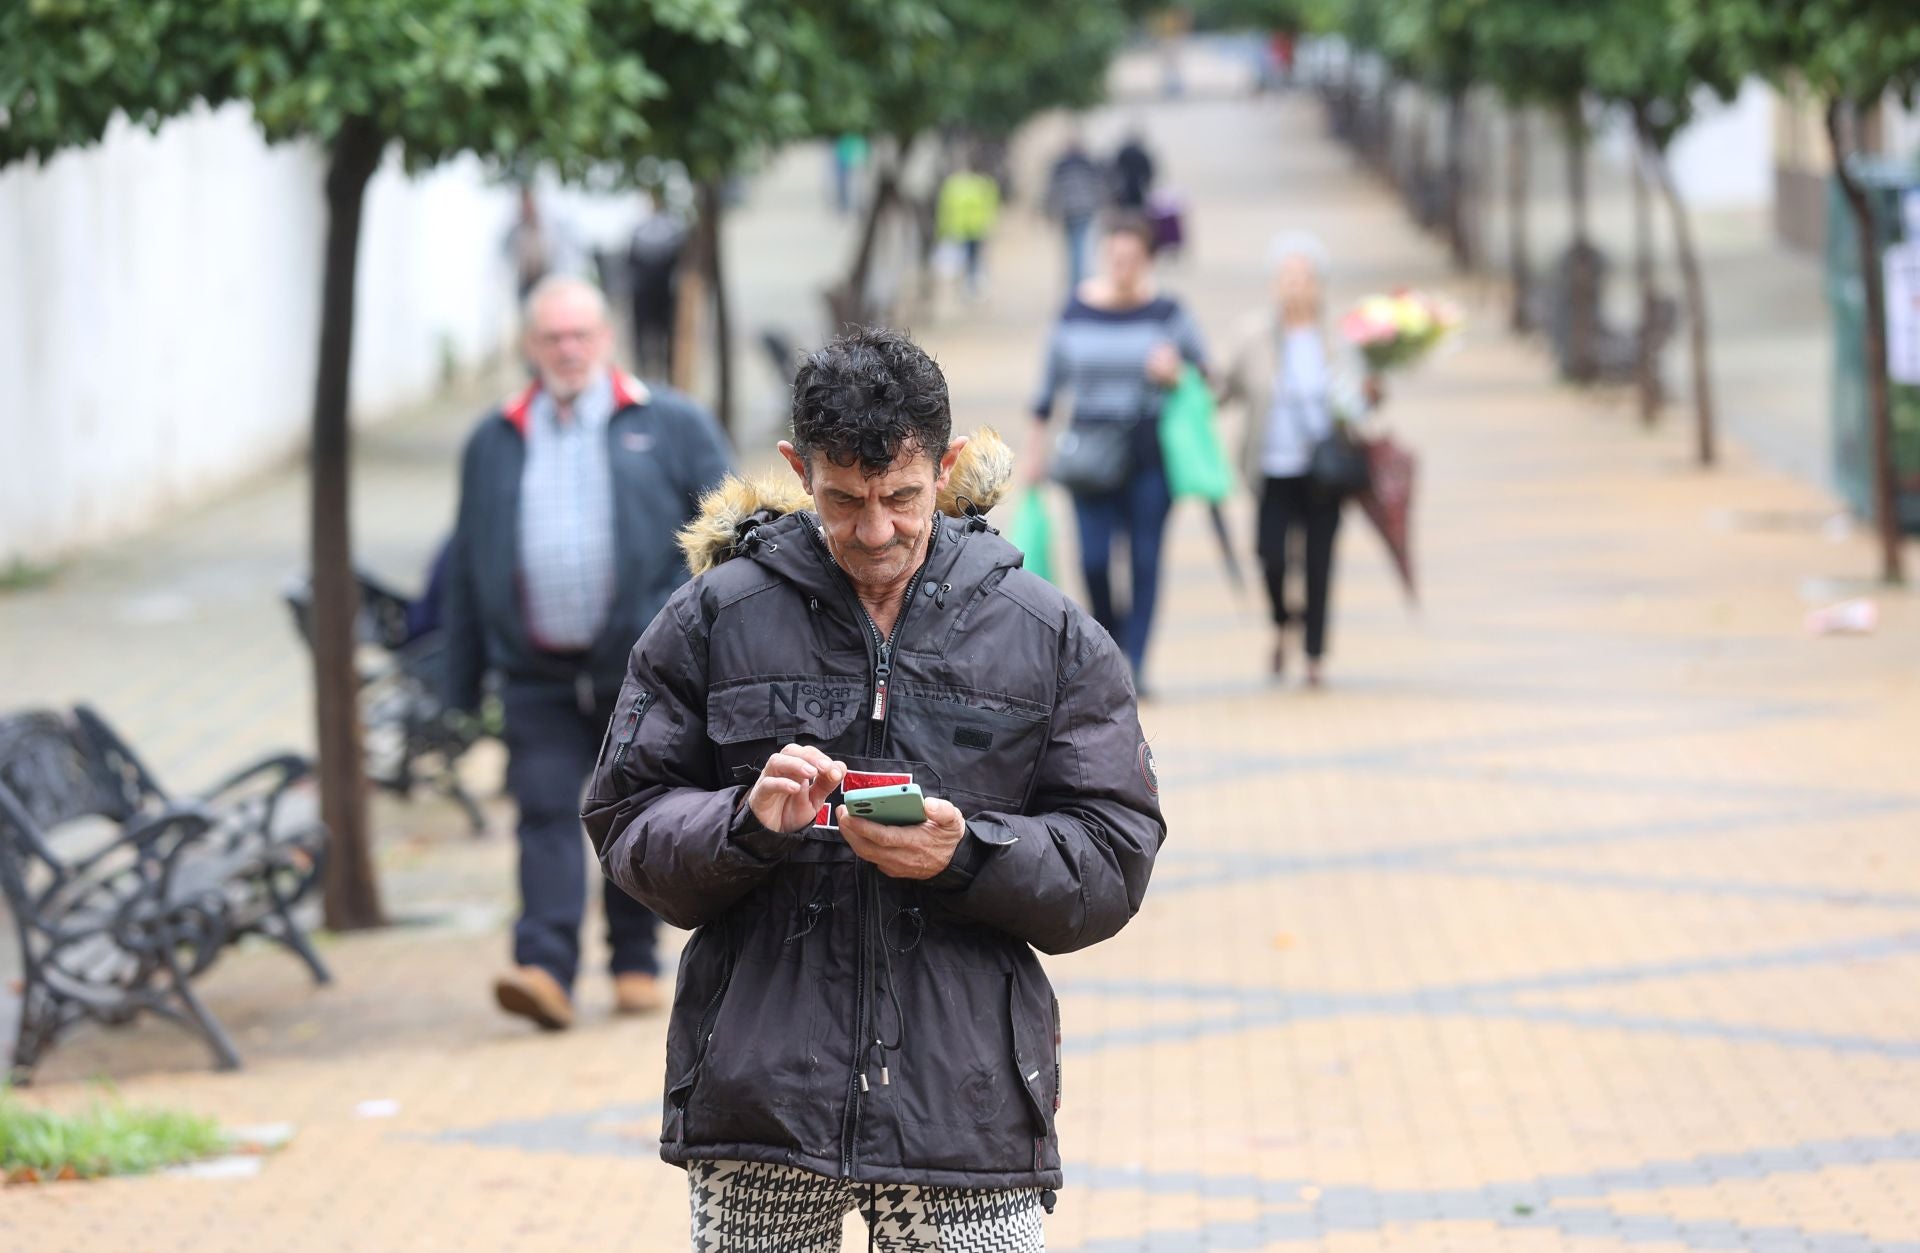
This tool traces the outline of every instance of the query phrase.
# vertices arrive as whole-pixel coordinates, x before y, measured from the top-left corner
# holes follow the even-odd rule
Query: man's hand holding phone
[[[768,760],[748,795],[747,805],[763,827],[773,832],[796,833],[812,826],[821,806],[840,785],[847,773],[847,765],[833,759],[816,747],[789,744]]]
[[[933,878],[947,868],[959,843],[966,837],[966,819],[952,803],[938,798],[923,798],[924,821],[916,825],[893,825],[860,818],[841,805],[837,817],[840,833],[858,857],[873,864],[881,873],[895,879],[924,880]]]

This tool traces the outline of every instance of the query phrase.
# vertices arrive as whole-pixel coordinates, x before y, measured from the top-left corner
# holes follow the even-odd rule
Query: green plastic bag
[[[1016,505],[1012,520],[1004,537],[1025,555],[1024,568],[1050,582],[1054,580],[1051,559],[1051,520],[1042,488],[1036,485],[1025,489]]]
[[[1198,370],[1189,364],[1165,400],[1158,429],[1171,492],[1175,499],[1199,499],[1218,504],[1228,499],[1232,490],[1232,468],[1222,444],[1215,418],[1215,403],[1210,389]]]

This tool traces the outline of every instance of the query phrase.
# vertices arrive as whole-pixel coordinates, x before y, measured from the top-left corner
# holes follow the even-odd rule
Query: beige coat
[[[1216,392],[1221,406],[1235,406],[1240,413],[1239,466],[1248,485],[1257,489],[1264,479],[1261,462],[1265,433],[1272,408],[1280,361],[1278,320],[1272,308],[1263,308],[1243,318],[1232,341],[1229,355]],[[1359,350],[1342,336],[1322,328],[1328,354],[1329,404],[1336,421],[1360,421],[1368,410],[1364,392],[1365,364]]]

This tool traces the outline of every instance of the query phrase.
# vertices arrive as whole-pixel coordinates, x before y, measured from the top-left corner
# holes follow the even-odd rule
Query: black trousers
[[[594,711],[584,711],[574,688],[555,684],[509,684],[503,692],[508,759],[507,784],[518,805],[519,877],[523,910],[514,927],[513,952],[515,964],[541,967],[570,989],[579,965],[581,928],[589,879],[601,882],[612,953],[612,973],[657,973],[656,916],[599,873],[597,862],[590,877],[587,841],[579,814],[583,789],[595,765],[615,701],[613,694],[598,699]]]
[[[1290,541],[1297,532],[1304,546],[1305,568],[1305,649],[1309,658],[1320,658],[1325,653],[1335,539],[1341,516],[1341,499],[1317,491],[1306,476],[1265,478],[1260,497],[1257,544],[1271,602],[1274,623],[1284,629],[1292,619],[1285,593]]]

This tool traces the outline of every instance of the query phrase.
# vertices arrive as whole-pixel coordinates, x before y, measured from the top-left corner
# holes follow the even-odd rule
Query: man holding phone
[[[636,643],[584,815],[608,876],[671,923],[696,930],[682,957],[669,1033],[661,1155],[690,1171],[694,1249],[816,1253],[837,1249],[843,1215],[858,1208],[892,1250],[1042,1250],[1041,1218],[1062,1178],[1054,1120],[1060,1093],[1058,1008],[1035,953],[1077,950],[1115,935],[1139,908],[1165,828],[1125,658],[1092,618],[1031,573],[983,517],[1011,478],[1011,453],[993,436],[953,439],[945,378],[927,355],[897,331],[857,330],[810,356],[795,379],[792,440],[780,446],[797,482],[730,483],[682,537],[695,575]]]

